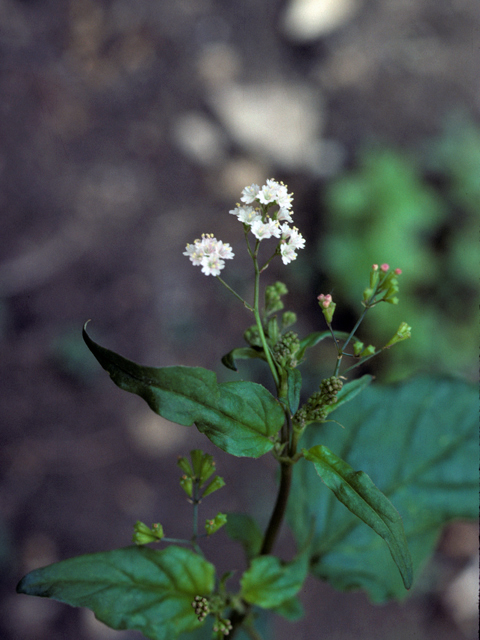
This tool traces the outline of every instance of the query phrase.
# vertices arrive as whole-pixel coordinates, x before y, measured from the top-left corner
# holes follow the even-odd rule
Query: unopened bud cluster
[[[294,417],[294,422],[298,428],[302,429],[308,424],[314,422],[321,422],[325,420],[328,414],[327,407],[336,402],[338,392],[342,389],[343,383],[341,379],[335,376],[330,376],[332,377],[322,380],[319,386],[319,391],[315,392],[301,408],[297,412]]]
[[[194,498],[195,493],[195,500],[200,500],[195,490],[200,488],[215,472],[215,463],[211,455],[204,453],[200,450],[193,450],[190,452],[191,462],[185,457],[179,457],[177,461],[178,466],[184,471],[184,475],[180,479],[180,485],[190,498]],[[223,487],[225,484],[224,480],[219,476],[215,476],[207,486],[202,490],[202,498]]]
[[[152,527],[149,527],[144,523],[138,520],[134,526],[133,542],[138,545],[144,545],[153,542],[157,542],[163,539],[164,535],[163,527],[160,523],[156,523],[152,524]]]
[[[201,623],[210,611],[210,608],[208,599],[197,594],[191,604],[194,609],[195,614]]]
[[[288,290],[285,284],[281,282],[277,281],[274,285],[270,285],[266,287],[265,292],[265,311],[268,315],[284,308],[284,304],[281,297],[287,294]]]
[[[277,363],[282,367],[286,367],[295,368],[298,362],[295,356],[299,350],[300,344],[298,334],[292,331],[289,331],[283,335],[273,348],[273,355]]]
[[[370,281],[369,286],[363,291],[363,304],[367,307],[371,307],[378,303],[383,301],[392,304],[398,304],[399,300],[396,295],[399,291],[398,280],[398,276],[403,272],[398,268],[390,270],[389,264],[385,263],[380,266],[373,264],[370,274]]]
[[[229,635],[229,634],[232,629],[233,628],[231,623],[230,620],[222,618],[217,618],[217,619],[213,627],[213,631],[215,632],[219,632],[226,636]]]

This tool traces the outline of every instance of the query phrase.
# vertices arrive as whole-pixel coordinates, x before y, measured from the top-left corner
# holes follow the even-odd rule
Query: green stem
[[[216,276],[218,281],[220,281],[236,298],[240,300],[247,309],[251,311],[255,311],[254,310],[238,293],[223,280],[220,276]]]
[[[260,272],[257,259],[257,254],[259,242],[258,240],[253,256],[255,272],[254,291],[254,306],[253,311],[259,334],[267,361],[276,385],[277,390],[279,389],[280,381],[277,370],[272,358],[269,347],[267,343],[259,311]]]
[[[366,305],[363,311],[341,348],[337,346],[338,352],[337,360],[333,376],[337,376],[339,372],[342,359],[344,354],[344,350],[354,335],[364,318],[367,311],[369,307]],[[329,327],[332,332],[333,334],[333,330]]]
[[[382,348],[378,350],[374,353],[368,356],[363,358],[342,372],[345,374],[357,367],[359,367],[372,358],[378,355],[382,352]]]
[[[293,465],[290,463],[281,463],[281,474],[280,485],[275,506],[265,533],[263,543],[260,551],[260,555],[267,555],[272,551],[280,529],[285,513],[291,485]]]

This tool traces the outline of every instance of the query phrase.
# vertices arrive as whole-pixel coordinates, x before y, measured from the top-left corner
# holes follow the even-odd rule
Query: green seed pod
[[[196,449],[190,452],[191,460],[192,460],[193,472],[194,477],[200,478],[201,470],[204,454],[202,450]]]
[[[200,484],[206,482],[215,471],[215,463],[212,455],[208,454],[204,454],[201,466],[199,477]]]
[[[205,525],[207,535],[211,535],[217,531],[226,524],[227,520],[226,514],[218,513],[214,519],[207,519]]]
[[[192,468],[189,462],[185,457],[179,456],[177,462],[177,464],[186,475],[190,477],[194,475],[193,472]]]
[[[223,478],[219,476],[215,476],[215,478],[208,484],[203,493],[203,497],[205,497],[218,490],[225,486],[225,482]]]
[[[142,545],[161,540],[164,536],[163,526],[158,523],[153,524],[151,528],[150,528],[144,523],[138,520],[134,526],[133,542],[138,545]]]
[[[180,485],[190,498],[194,497],[193,496],[193,482],[192,477],[184,475],[180,479]]]

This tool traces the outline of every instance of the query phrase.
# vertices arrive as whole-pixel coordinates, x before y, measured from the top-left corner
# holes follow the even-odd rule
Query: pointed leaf
[[[374,484],[367,474],[361,471],[356,471],[326,447],[319,445],[303,451],[305,459],[313,462],[318,474],[326,485],[349,510],[374,530],[387,544],[391,554],[401,574],[406,590],[411,587],[413,576],[412,560],[408,548],[402,523],[401,517],[391,503]]]
[[[231,382],[218,384],[215,373],[204,368],[178,366],[159,368],[141,366],[95,343],[87,334],[84,327],[83,336],[86,344],[101,365],[120,388],[140,396],[145,400],[153,411],[167,419],[185,426],[195,425],[200,432],[204,434],[219,448],[235,456],[259,457],[273,448],[272,438],[282,426],[285,416],[280,405],[270,393],[261,385],[249,382]]]
[[[152,640],[174,640],[180,633],[193,630],[201,625],[194,613],[191,603],[196,595],[207,596],[212,593],[214,586],[214,566],[193,551],[175,546],[170,546],[163,550],[156,550],[144,547],[129,547],[112,551],[81,556],[60,562],[31,572],[22,579],[17,588],[18,593],[47,597],[75,606],[87,607],[93,611],[98,619],[114,629],[136,629]]]
[[[475,387],[460,380],[444,377],[420,376],[395,385],[371,385],[352,402],[341,407],[334,416],[346,429],[327,429],[313,425],[307,429],[301,443],[308,447],[320,442],[346,460],[354,468],[363,468],[400,513],[413,562],[414,574],[418,574],[433,550],[443,525],[454,518],[478,518],[478,442],[477,393]],[[311,462],[300,460],[295,467],[292,489],[288,507],[290,523],[301,546],[313,519],[315,523],[312,559],[314,575],[342,590],[365,589],[373,601],[382,602],[392,598],[403,598],[407,593],[384,542],[341,504],[318,480],[318,476]]]
[[[261,359],[266,360],[263,350],[264,349],[260,349],[251,347],[243,347],[234,349],[224,356],[222,357],[221,362],[228,368],[234,371],[237,371],[236,360],[243,359]]]
[[[253,559],[249,568],[243,575],[241,579],[241,597],[248,602],[264,608],[274,608],[278,607],[295,596],[301,588],[307,575],[309,558],[308,553],[303,552],[296,559],[289,563],[284,563],[275,556],[265,555],[259,556]]]

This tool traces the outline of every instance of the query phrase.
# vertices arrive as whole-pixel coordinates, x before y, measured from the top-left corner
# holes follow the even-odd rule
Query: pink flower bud
[[[389,269],[390,268],[388,264],[387,263],[383,263],[385,264],[382,264],[380,268],[383,272],[387,272]]]
[[[399,268],[396,268],[394,271],[394,272],[396,275],[400,275],[402,272],[403,271]]]
[[[317,298],[323,308],[328,308],[332,302],[332,296],[329,294],[320,294]]]

